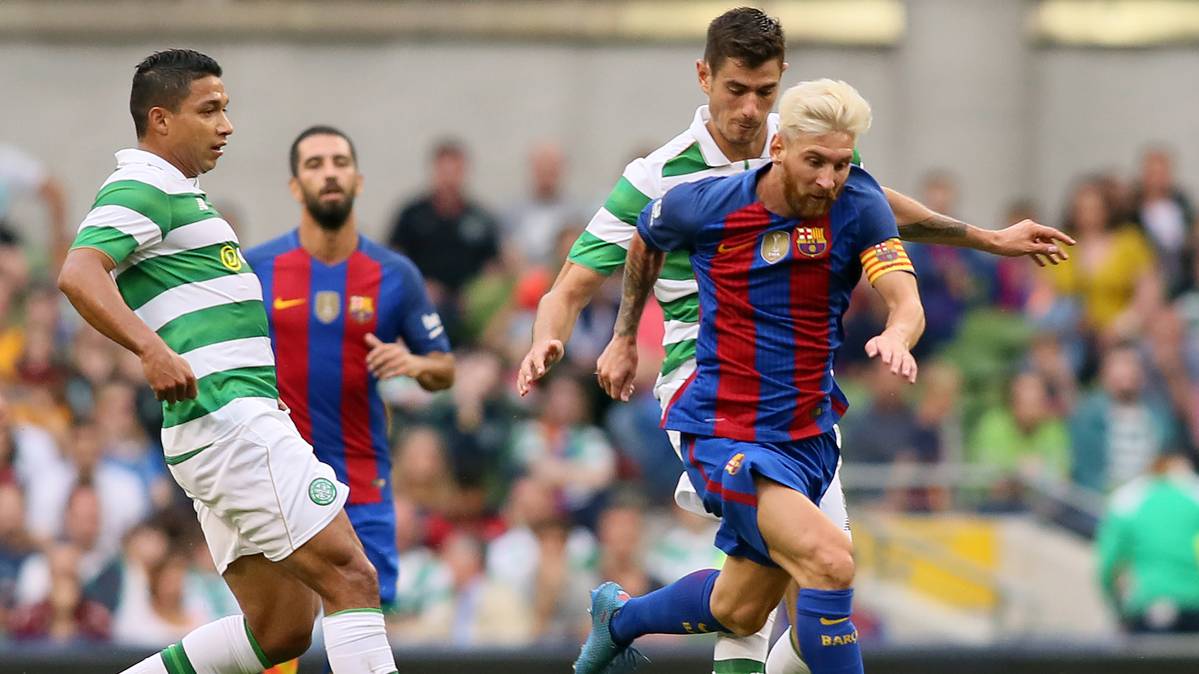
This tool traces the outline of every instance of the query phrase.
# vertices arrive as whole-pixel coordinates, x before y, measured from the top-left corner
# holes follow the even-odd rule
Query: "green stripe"
[[[691,295],[669,302],[663,303],[661,306],[665,320],[674,320],[692,323],[697,323],[699,319],[699,300],[697,295]]]
[[[631,226],[636,226],[638,215],[652,199],[634,187],[623,175],[610,194],[604,206],[613,216]]]
[[[585,230],[572,246],[568,256],[568,260],[602,274],[609,275],[624,264],[627,254],[627,250],[616,244],[605,241]]]
[[[102,206],[113,205],[122,206],[143,215],[157,225],[164,238],[171,225],[171,212],[170,199],[166,193],[144,182],[133,180],[123,180],[110,183],[101,188],[92,207],[94,209]]]
[[[208,204],[205,194],[199,193],[168,194],[150,184],[136,180],[124,180],[112,182],[100,189],[92,208],[108,205],[115,205],[128,208],[145,216],[158,226],[164,237],[172,229],[206,219],[220,217],[219,212]]]
[[[172,404],[164,403],[164,413],[163,428],[170,428],[206,416],[238,398],[249,397],[278,398],[274,366],[260,366],[231,369],[210,374],[196,381],[199,393],[197,398]]]
[[[693,269],[691,264],[689,251],[680,249],[667,253],[659,277],[663,279],[672,280],[692,280],[695,278]]]
[[[762,674],[766,671],[764,663],[751,659],[732,659],[730,660],[718,660],[713,662],[713,670],[714,674]]]
[[[225,341],[248,338],[269,336],[269,330],[263,303],[256,299],[243,302],[224,304],[187,313],[173,319],[157,330],[157,334],[177,353],[186,353],[197,348]]]
[[[186,461],[192,458],[212,445],[210,444],[175,456],[167,456],[163,458],[168,465],[177,465]]]
[[[238,265],[236,269],[225,266],[221,261],[221,251],[233,244],[226,242],[147,259],[123,271],[117,278],[117,284],[123,297],[130,308],[135,310],[167,290],[186,284],[206,281],[240,273],[252,273],[247,265]]]
[[[851,159],[851,163],[862,167],[862,160],[861,156],[857,147],[855,147]]]
[[[161,652],[163,662],[169,674],[196,674],[196,671],[190,662],[182,646],[182,641],[169,646]]]
[[[678,155],[665,163],[662,170],[662,177],[670,177],[690,174],[706,170],[710,168],[705,162],[698,142],[695,142]]]
[[[325,617],[332,617],[340,615],[358,613],[373,613],[382,615],[382,610],[378,608],[352,608],[350,609],[346,609],[329,614]]]
[[[660,374],[665,375],[670,373],[686,362],[696,358],[695,339],[687,339],[671,344],[665,345],[665,355]]]
[[[72,245],[72,249],[88,247],[97,249],[105,253],[117,263],[121,262],[137,248],[137,240],[132,236],[113,227],[103,227],[89,226],[80,231]]]
[[[269,669],[274,665],[267,657],[251,631],[248,621],[243,616],[243,622],[246,635],[260,663],[264,669]]]

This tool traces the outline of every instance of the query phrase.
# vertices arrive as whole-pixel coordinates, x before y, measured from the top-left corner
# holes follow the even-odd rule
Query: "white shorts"
[[[252,407],[244,421],[218,441],[169,468],[175,480],[192,499],[208,546],[218,572],[223,574],[231,562],[242,556],[261,554],[275,562],[284,559],[328,525],[341,510],[348,496],[348,487],[337,480],[331,467],[317,460],[311,447],[301,436],[287,414],[265,405]]]
[[[842,527],[846,534],[852,536],[840,475],[841,463],[839,459],[835,474],[818,506],[832,522]],[[677,505],[687,511],[716,521],[720,520],[706,510],[685,469],[680,476],[674,495]],[[667,378],[660,377],[655,386],[655,394],[664,410],[690,372],[694,369],[694,365],[686,366],[681,367]],[[666,430],[672,447],[681,461],[686,465],[681,449],[681,435],[678,431]],[[834,427],[838,448],[841,446],[841,435],[838,427]]]

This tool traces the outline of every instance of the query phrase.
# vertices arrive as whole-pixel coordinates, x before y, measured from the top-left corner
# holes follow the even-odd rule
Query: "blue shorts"
[[[706,509],[722,519],[715,541],[716,546],[730,556],[746,558],[761,565],[775,567],[757,524],[757,493],[754,477],[762,477],[803,493],[815,504],[819,504],[835,473],[840,453],[835,430],[821,435],[790,442],[748,442],[722,438],[682,434],[682,448],[688,474]]]
[[[389,501],[370,504],[345,505],[345,510],[355,531],[365,550],[368,559],[377,571],[381,604],[386,607],[394,602],[398,583],[398,551],[396,545],[396,525],[394,505]]]

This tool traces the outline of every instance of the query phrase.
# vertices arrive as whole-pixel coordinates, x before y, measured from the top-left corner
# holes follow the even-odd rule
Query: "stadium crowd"
[[[563,361],[527,399],[514,394],[514,369],[527,349],[533,312],[603,193],[577,199],[563,190],[567,159],[559,146],[546,142],[529,151],[529,194],[494,212],[468,190],[469,154],[461,144],[446,140],[431,153],[429,189],[400,206],[385,239],[419,266],[446,324],[458,361],[457,383],[450,391],[431,395],[404,378],[381,383],[391,409],[401,577],[388,620],[395,643],[469,645],[577,641],[586,631],[586,591],[602,579],[614,579],[636,596],[720,559],[712,544],[714,524],[671,506],[680,467],[659,424],[652,384],[661,355],[662,320],[642,320],[640,369],[632,401],[614,405],[594,386],[594,362],[608,341],[620,294],[618,274],[582,315]],[[1007,512],[1025,508],[1029,485],[1055,485],[1105,496],[1146,475],[1186,474],[1199,440],[1199,222],[1186,190],[1175,183],[1170,150],[1151,147],[1133,169],[1078,178],[1060,219],[1025,200],[1012,201],[1009,222],[1029,217],[1061,227],[1079,240],[1068,263],[1040,270],[1029,259],[996,259],[961,249],[910,245],[929,324],[918,350],[922,380],[911,389],[879,369],[863,354],[864,341],[878,333],[885,310],[869,291],[854,300],[837,374],[853,406],[843,423],[846,468],[874,463],[896,480],[849,494],[850,506],[927,512],[962,508]],[[54,269],[71,232],[52,173],[13,147],[0,147],[0,640],[101,640],[151,649],[173,642],[195,627],[237,610],[232,597],[215,572],[188,500],[168,475],[157,440],[162,409],[144,385],[139,361],[81,322],[52,284]],[[45,199],[56,235],[49,251],[32,251],[23,242],[32,223],[5,222],[10,203],[24,193]],[[991,472],[981,489],[894,485],[928,465],[974,466]],[[1124,607],[1118,575],[1127,564],[1114,525],[1100,523],[1105,591]],[[919,196],[935,210],[956,216],[957,188],[952,173],[929,173]],[[1181,610],[1199,611],[1199,597],[1181,597]],[[1142,616],[1143,601],[1127,615]]]

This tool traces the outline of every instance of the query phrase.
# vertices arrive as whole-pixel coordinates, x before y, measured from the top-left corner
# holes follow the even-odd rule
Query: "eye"
[[[809,157],[807,160],[808,165],[814,168],[819,168],[823,163],[821,159],[814,157]]]

